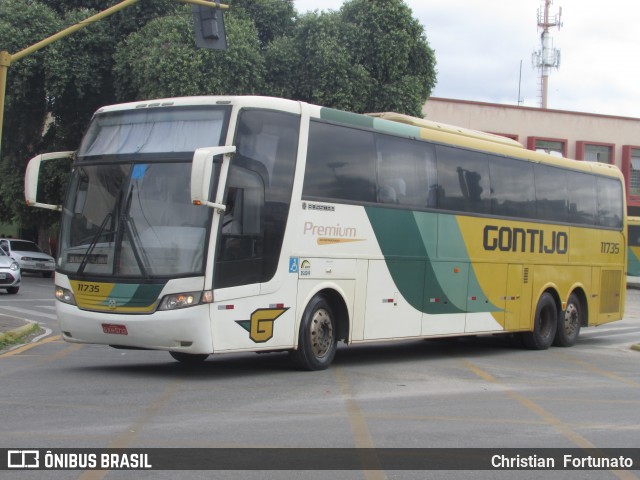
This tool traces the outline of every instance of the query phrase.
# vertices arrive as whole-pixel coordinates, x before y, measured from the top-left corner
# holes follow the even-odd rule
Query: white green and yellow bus
[[[636,277],[640,277],[640,217],[627,216],[628,227],[627,231],[628,245],[627,275]]]
[[[290,100],[261,97],[209,97],[157,99],[105,107],[96,112],[77,151],[37,156],[30,162],[25,181],[27,203],[43,207],[36,197],[39,165],[44,160],[67,156],[73,159],[71,179],[62,213],[55,285],[57,313],[63,338],[68,342],[102,344],[123,348],[166,350],[178,361],[198,363],[214,353],[288,351],[301,369],[325,369],[334,359],[338,342],[356,344],[394,340],[506,333],[521,335],[524,345],[533,349],[574,345],[581,328],[621,319],[625,301],[626,221],[623,179],[617,167],[552,157],[524,149],[516,141],[395,114],[359,115]]]

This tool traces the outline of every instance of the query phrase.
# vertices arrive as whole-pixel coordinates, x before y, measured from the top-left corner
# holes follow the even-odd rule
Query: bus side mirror
[[[191,197],[193,205],[204,205],[224,211],[226,206],[222,203],[223,199],[224,188],[227,178],[231,156],[236,150],[236,146],[221,146],[217,147],[210,147],[200,148],[195,151],[193,158],[191,177]],[[223,155],[215,196],[214,202],[210,201],[209,196],[211,189],[211,183],[214,163],[214,158],[219,155]]]
[[[67,158],[71,159],[75,152],[73,151],[66,151],[64,152],[57,152],[38,155],[29,161],[27,167],[25,174],[25,181],[24,185],[25,195],[25,200],[28,206],[32,207],[36,207],[58,211],[62,210],[61,205],[55,205],[37,202],[37,196],[40,168],[42,162],[47,161]]]

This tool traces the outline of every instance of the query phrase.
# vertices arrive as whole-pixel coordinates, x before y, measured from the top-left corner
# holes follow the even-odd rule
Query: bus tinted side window
[[[597,225],[596,186],[596,178],[592,175],[579,172],[570,172],[567,177],[568,194],[569,204],[569,223],[591,225]]]
[[[490,213],[490,189],[488,159],[486,154],[452,147],[436,145],[438,183],[438,209],[475,213]]]
[[[498,157],[490,157],[491,191],[491,214],[512,217],[534,218],[536,213],[533,166],[528,162]]]
[[[632,247],[636,246],[640,246],[640,225],[629,225],[628,228],[628,245]]]
[[[598,207],[598,224],[605,227],[622,228],[622,187],[619,181],[609,178],[597,177]]]
[[[347,127],[312,121],[310,127],[306,169],[303,190],[305,196],[321,198],[331,198],[357,202],[376,202],[375,166],[376,150],[374,133]]]
[[[434,149],[433,145],[423,142],[385,135],[377,135],[377,144],[378,160],[377,167],[378,189],[378,202],[383,203],[422,207],[435,207],[435,194],[437,183]]]
[[[566,223],[568,219],[567,190],[567,171],[562,169],[540,164],[535,164],[535,187],[537,210],[537,217],[542,220],[562,222]]]

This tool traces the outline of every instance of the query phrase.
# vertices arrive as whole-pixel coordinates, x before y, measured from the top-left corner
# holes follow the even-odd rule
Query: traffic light
[[[196,41],[196,45],[200,48],[226,50],[227,46],[226,35],[224,25],[224,18],[222,9],[218,7],[209,7],[198,5],[192,5],[192,9],[195,29]],[[215,3],[220,6],[220,0],[216,0]]]

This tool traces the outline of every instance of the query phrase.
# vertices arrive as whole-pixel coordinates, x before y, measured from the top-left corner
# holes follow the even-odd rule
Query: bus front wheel
[[[173,358],[181,363],[192,365],[198,364],[203,362],[207,359],[209,355],[205,354],[193,354],[182,352],[178,352],[170,351],[169,353]]]
[[[318,295],[312,299],[305,309],[301,323],[297,350],[292,350],[291,355],[294,362],[299,368],[310,371],[326,369],[333,361],[337,348],[337,332],[334,313],[331,306],[324,296]]]
[[[532,350],[543,350],[549,348],[553,342],[556,334],[558,319],[558,308],[552,294],[545,292],[541,295],[536,308],[533,331],[522,333],[522,339],[525,347]]]
[[[567,347],[573,346],[576,342],[579,335],[582,322],[582,305],[577,295],[572,293],[569,298],[565,312],[561,315],[553,344],[556,346]]]

